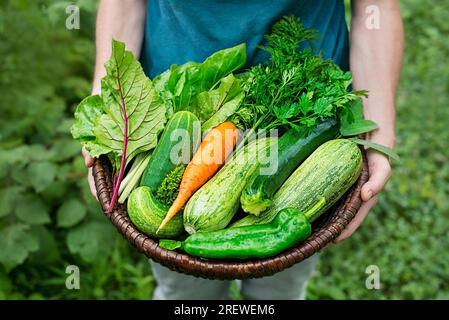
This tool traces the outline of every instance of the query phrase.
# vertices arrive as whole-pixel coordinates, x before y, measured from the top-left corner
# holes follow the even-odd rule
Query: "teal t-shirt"
[[[256,47],[264,42],[263,36],[270,32],[272,25],[285,15],[294,15],[300,18],[305,26],[318,30],[320,37],[315,44],[318,50],[322,51],[324,57],[332,59],[344,69],[348,70],[348,33],[343,0],[148,0],[147,13],[144,41],[141,54],[141,61],[147,75],[152,78],[169,68],[173,64],[182,64],[188,61],[195,61],[200,62],[216,51],[245,42],[247,46],[248,58],[248,66],[259,63],[266,59],[266,53]]]

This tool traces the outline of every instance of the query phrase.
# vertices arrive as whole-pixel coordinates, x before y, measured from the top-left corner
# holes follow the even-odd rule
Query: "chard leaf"
[[[350,138],[349,139],[358,144],[366,146],[366,147],[374,149],[397,161],[401,161],[399,155],[390,148],[373,142],[357,138]]]
[[[119,157],[121,157],[124,144],[125,115],[122,107],[125,106],[128,128],[127,133],[127,142],[126,159],[130,159],[140,152],[147,151],[155,147],[158,133],[163,129],[166,119],[166,107],[154,88],[150,79],[146,77],[140,64],[129,51],[125,51],[124,43],[113,40],[112,55],[105,65],[107,74],[102,80],[102,93],[104,113],[96,118],[95,125],[93,129],[97,143],[110,149]]]
[[[112,40],[112,53],[110,59],[105,63],[106,75],[102,80],[102,88],[101,99],[97,96],[86,98],[76,109],[76,120],[71,130],[74,137],[82,143],[94,158],[104,154],[108,156],[118,174],[108,212],[112,211],[118,196],[120,185],[125,173],[126,166],[137,154],[150,150],[156,146],[158,134],[164,127],[166,120],[166,115],[169,111],[150,79],[146,77],[140,64],[129,51],[125,51],[125,44],[121,42]]]
[[[75,113],[75,122],[71,129],[72,136],[83,144],[93,157],[98,157],[105,154],[110,158],[117,171],[119,168],[124,146],[124,133],[125,123],[123,109],[124,103],[128,122],[126,159],[128,163],[138,153],[149,150],[155,147],[158,133],[163,129],[166,119],[167,107],[156,91],[150,79],[146,77],[140,64],[129,51],[125,51],[124,43],[113,40],[111,57],[105,64],[107,74],[102,80],[102,91],[101,96],[91,96],[84,99],[77,107]],[[120,94],[119,83],[121,88],[122,94]]]
[[[75,118],[75,122],[71,129],[72,136],[76,139],[82,141],[86,141],[95,140],[95,135],[93,131],[94,125],[96,120],[98,116],[102,114],[104,106],[103,101],[99,95],[94,95],[83,99],[76,109],[74,116]]]
[[[104,113],[96,119],[93,131],[96,137],[96,142],[111,149],[113,154],[109,154],[118,173],[112,197],[107,211],[111,213],[118,198],[119,188],[125,172],[125,168],[131,159],[139,153],[150,150],[156,146],[158,134],[163,129],[166,119],[166,108],[162,100],[156,91],[150,79],[146,77],[140,64],[129,51],[125,51],[125,43],[113,40],[111,58],[105,63],[106,75],[102,80],[102,96],[104,104]]]

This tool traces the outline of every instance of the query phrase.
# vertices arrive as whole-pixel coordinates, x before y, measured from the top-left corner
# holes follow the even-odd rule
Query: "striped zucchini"
[[[143,174],[140,185],[150,187],[154,195],[168,173],[181,163],[188,164],[191,159],[201,140],[201,134],[200,123],[198,119],[193,113],[186,111],[178,111],[170,119],[159,141]]]
[[[308,211],[323,196],[326,200],[326,205],[316,214],[315,218],[330,208],[355,182],[358,178],[360,174],[362,166],[362,154],[357,144],[349,140],[343,139],[337,139],[326,142],[314,151],[293,173],[276,193],[273,199],[273,206],[258,216],[252,215],[243,218],[234,223],[231,227],[237,227],[249,225],[270,223],[274,218],[277,212],[288,207],[292,207],[302,211]]]
[[[298,131],[295,129],[291,129],[284,134],[279,140],[278,167],[277,171],[272,174],[261,174],[257,169],[247,183],[241,195],[240,199],[243,210],[248,213],[258,215],[272,205],[273,195],[303,160],[307,158],[310,154],[322,144],[332,139],[336,138],[339,128],[336,118],[330,118],[321,122],[313,128],[310,132]]]
[[[240,204],[239,199],[242,191],[248,179],[252,174],[258,165],[258,161],[267,155],[265,151],[268,148],[277,147],[276,138],[262,138],[251,141],[245,146],[240,149],[233,158],[222,167],[220,171],[191,197],[184,210],[184,228],[190,234],[200,231],[212,231],[222,229],[226,227],[236,212]]]
[[[184,231],[182,217],[181,215],[176,215],[157,235],[156,233],[157,229],[167,213],[168,207],[159,202],[153,194],[150,187],[145,186],[141,186],[132,191],[128,199],[127,208],[129,217],[137,229],[152,237],[163,238],[173,238],[181,235]]]

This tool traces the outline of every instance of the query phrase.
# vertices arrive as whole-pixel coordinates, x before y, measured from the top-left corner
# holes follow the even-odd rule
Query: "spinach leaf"
[[[205,111],[198,107],[198,99],[205,99],[204,95],[199,97],[200,94],[214,89],[219,83],[222,78],[243,67],[246,62],[246,44],[240,44],[240,45],[219,51],[211,55],[203,63],[189,62],[180,66],[174,65],[168,70],[154,78],[154,87],[164,101],[168,102],[172,108],[169,112],[171,113],[183,110],[191,111],[204,121],[212,116],[216,110],[211,109]],[[214,92],[210,95],[217,95]]]
[[[350,108],[344,108],[340,114],[340,132],[342,136],[353,136],[372,131],[378,128],[378,125],[374,121],[363,119],[363,104],[361,99],[357,99]]]
[[[195,105],[200,115],[200,120],[204,122],[202,126],[203,133],[225,121],[237,111],[244,97],[244,92],[242,86],[242,80],[237,79],[232,73],[221,80],[217,89],[203,92],[198,95],[195,100]]]

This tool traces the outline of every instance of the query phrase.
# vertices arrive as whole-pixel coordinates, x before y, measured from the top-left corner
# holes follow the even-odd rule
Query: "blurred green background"
[[[69,131],[75,105],[90,92],[94,57],[94,32],[96,1],[7,0],[0,3],[0,230],[0,299],[151,299],[155,283],[147,260],[124,241],[104,216],[88,191],[85,168],[78,143],[72,140]],[[409,0],[402,3],[406,37],[405,57],[397,107],[397,150],[402,160],[394,164],[394,174],[380,200],[379,205],[368,217],[360,230],[350,239],[325,251],[318,268],[308,286],[308,299],[449,299],[449,199],[449,132],[447,128],[449,121],[449,40],[449,1]],[[80,7],[81,27],[78,31],[65,29],[66,7],[72,2]],[[81,287],[78,291],[65,289],[66,269],[70,264],[79,266],[81,274]],[[368,290],[365,285],[366,268],[371,265],[379,266],[381,286],[380,290]]]

